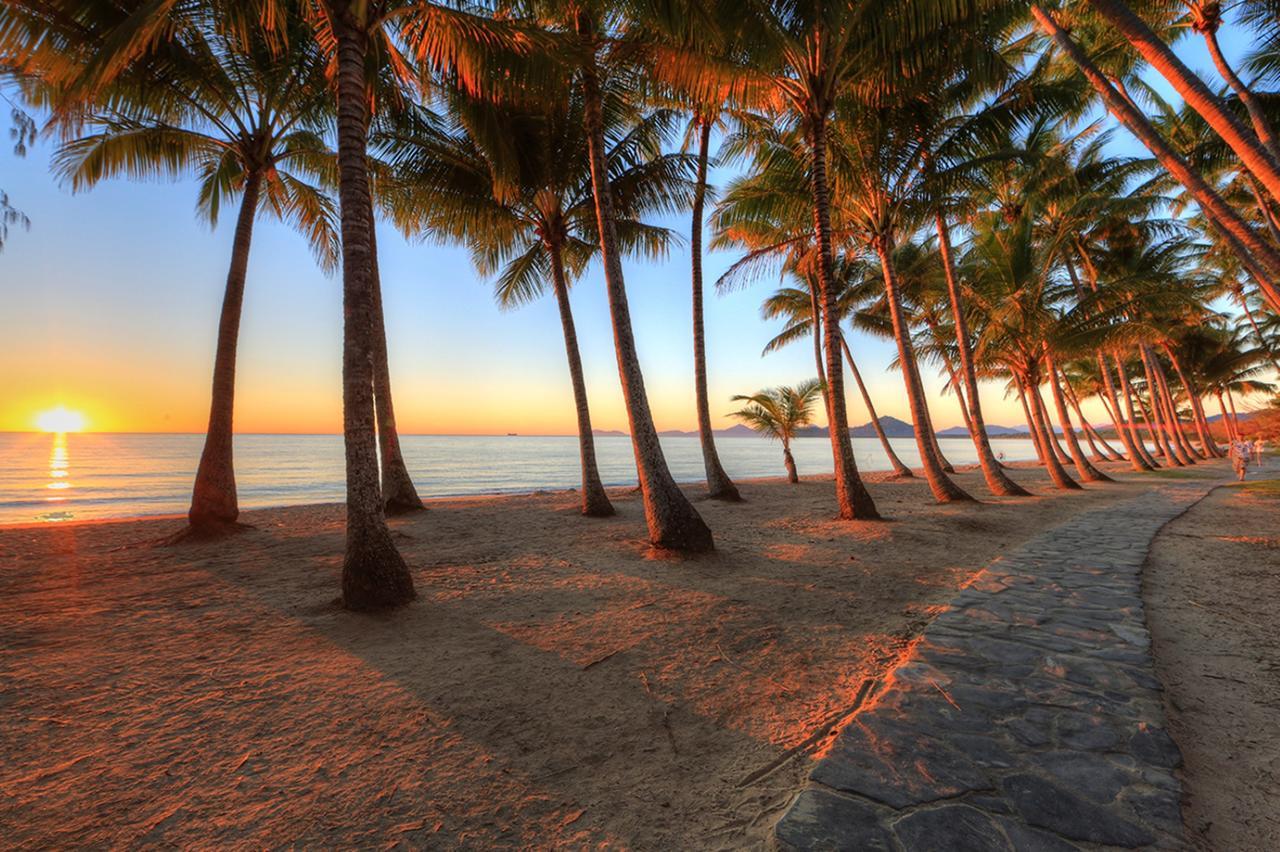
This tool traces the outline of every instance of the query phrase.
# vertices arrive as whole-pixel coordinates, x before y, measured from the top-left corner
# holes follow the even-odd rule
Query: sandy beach
[[[717,533],[717,552],[697,559],[657,557],[646,547],[638,494],[617,493],[618,517],[604,521],[579,518],[571,493],[433,501],[428,512],[392,521],[421,597],[410,607],[381,616],[353,615],[336,606],[344,514],[335,504],[260,511],[245,516],[255,529],[223,542],[170,547],[153,544],[180,525],[175,519],[0,529],[3,725],[9,758],[0,770],[0,819],[17,847],[136,845],[340,845],[731,847],[760,845],[837,727],[890,677],[896,660],[952,595],[1002,552],[1074,514],[1142,493],[1148,482],[1112,466],[1119,482],[1074,493],[1053,492],[1039,468],[1014,471],[1038,496],[972,505],[935,506],[922,480],[875,482],[873,492],[889,522],[833,521],[830,480],[748,482],[743,505],[697,504]],[[1186,475],[1221,476],[1222,467],[1205,465]],[[980,479],[969,471],[959,481],[980,494]]]
[[[1188,837],[1199,849],[1272,849],[1280,847],[1280,747],[1273,736],[1280,724],[1280,644],[1274,625],[1280,596],[1280,480],[1221,487],[1164,530],[1150,552],[1145,587],[1158,675],[1163,683],[1171,730],[1183,750],[1184,816]]]

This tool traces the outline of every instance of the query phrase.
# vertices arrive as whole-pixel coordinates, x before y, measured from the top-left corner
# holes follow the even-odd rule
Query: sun
[[[35,417],[35,424],[42,432],[53,433],[81,432],[85,427],[86,421],[84,415],[60,405],[40,413]]]

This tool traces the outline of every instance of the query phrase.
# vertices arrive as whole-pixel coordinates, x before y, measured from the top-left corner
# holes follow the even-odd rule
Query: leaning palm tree
[[[656,547],[689,552],[713,550],[713,534],[672,476],[661,446],[646,391],[626,291],[622,259],[623,247],[618,229],[619,213],[607,161],[609,121],[605,113],[610,78],[639,80],[632,63],[636,54],[627,50],[627,34],[645,27],[626,27],[630,4],[608,0],[527,0],[508,4],[527,8],[533,16],[563,38],[555,53],[571,70],[573,84],[582,93],[583,123],[598,231],[599,248],[609,306],[623,400],[627,412],[650,543]]]
[[[811,422],[813,406],[823,391],[821,380],[811,379],[795,387],[783,386],[763,390],[751,395],[735,395],[731,399],[736,402],[746,402],[746,406],[730,414],[755,431],[782,443],[784,462],[787,472],[788,482],[799,483],[798,471],[789,446],[799,428]]]
[[[598,252],[597,227],[582,119],[583,102],[580,94],[571,90],[559,106],[529,113],[497,108],[455,95],[449,120],[417,111],[376,139],[395,172],[383,199],[402,230],[465,243],[482,275],[495,276],[495,298],[502,308],[515,308],[552,290],[558,306],[576,409],[582,476],[582,513],[599,517],[615,514],[598,472],[585,382],[568,288]],[[672,117],[660,111],[641,118],[615,97],[611,99],[608,163],[618,213],[618,237],[628,254],[661,258],[674,235],[669,230],[640,222],[638,215],[673,211],[689,200],[692,189],[689,158],[659,151]]]
[[[74,191],[88,188],[120,174],[141,179],[182,176],[194,171],[200,178],[197,212],[214,226],[224,205],[239,195],[240,201],[217,338],[208,429],[195,480],[185,535],[210,536],[236,528],[239,511],[233,461],[233,416],[237,346],[254,220],[264,210],[304,231],[323,266],[336,267],[336,212],[332,201],[312,183],[331,155],[322,139],[331,117],[324,55],[305,30],[296,27],[283,51],[256,33],[236,35],[211,16],[191,19],[174,37],[157,45],[144,60],[117,77],[86,106],[60,120],[65,133],[74,135],[55,152],[54,169]],[[62,94],[52,85],[39,95],[56,103]]]

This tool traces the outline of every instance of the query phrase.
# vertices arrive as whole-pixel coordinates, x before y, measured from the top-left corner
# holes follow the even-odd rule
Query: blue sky
[[[12,230],[0,264],[0,429],[24,429],[36,412],[60,404],[87,411],[92,428],[133,431],[203,431],[215,333],[235,216],[227,212],[213,231],[195,217],[195,182],[147,183],[113,181],[76,196],[58,185],[47,170],[52,145],[41,139],[24,159],[16,159],[7,144],[0,151],[0,185],[32,220],[31,231]],[[460,248],[408,242],[384,224],[379,241],[398,418],[403,432],[569,434],[575,426],[559,321],[550,297],[514,312],[500,312]],[[239,359],[237,427],[240,431],[334,432],[340,428],[340,281],[317,270],[301,237],[266,217],[258,217],[250,263]],[[693,429],[688,251],[680,245],[664,263],[627,263],[627,287],[649,396],[660,428]],[[720,297],[708,290],[707,325],[711,407],[719,426],[728,426],[729,396],[813,376],[812,351],[805,343],[762,358],[760,352],[778,326],[759,319],[759,302],[774,286],[764,280],[750,289]],[[603,279],[594,265],[572,294],[595,426],[625,430]],[[910,420],[899,374],[886,370],[895,354],[892,343],[857,335],[851,342],[881,414]],[[933,417],[941,428],[960,423],[955,398],[938,394],[942,382],[928,370]],[[983,399],[991,423],[1020,423],[1018,405],[990,386]],[[1218,81],[1199,40],[1183,40],[1178,51],[1214,85]],[[737,256],[708,253],[705,274],[710,284]],[[1122,131],[1115,141],[1118,151],[1140,153]],[[1228,33],[1224,43],[1230,56],[1240,53],[1239,39]],[[851,421],[865,422],[865,410],[851,398]],[[687,220],[666,222],[687,234]]]

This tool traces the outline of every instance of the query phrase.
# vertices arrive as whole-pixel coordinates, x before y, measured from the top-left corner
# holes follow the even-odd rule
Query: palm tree
[[[714,121],[700,113],[695,115],[692,125],[697,135],[697,167],[690,236],[693,340],[694,350],[695,396],[699,436],[710,498],[731,502],[741,501],[741,495],[721,464],[716,447],[710,417],[707,383],[703,288],[703,242],[702,235],[705,216],[705,204],[708,188],[707,179],[710,139]]]
[[[975,358],[980,363],[1007,372],[1022,399],[1031,431],[1042,461],[1056,486],[1065,489],[1081,488],[1063,469],[1055,437],[1038,388],[1047,375],[1045,355],[1062,319],[1056,309],[1062,290],[1051,278],[1053,252],[1035,240],[1031,215],[1025,210],[1010,224],[997,214],[975,220],[975,233],[961,264],[962,275],[972,284],[972,301],[985,317],[976,339]]]
[[[516,4],[531,9],[535,17],[563,37],[554,51],[569,67],[582,98],[582,116],[597,224],[597,235],[609,304],[621,386],[630,427],[650,543],[656,547],[692,552],[711,550],[715,544],[710,530],[672,477],[662,450],[645,389],[626,293],[618,222],[620,215],[615,203],[607,159],[608,146],[606,136],[609,125],[605,112],[609,75],[625,71],[626,50],[617,50],[619,44],[626,45],[626,13],[631,10],[626,3],[555,0],[530,0]]]
[[[833,171],[833,185],[838,187],[848,229],[869,249],[879,264],[887,309],[915,430],[922,466],[935,499],[944,502],[973,499],[947,475],[935,442],[933,426],[917,363],[897,257],[900,234],[910,233],[917,210],[913,209],[920,180],[921,143],[912,126],[901,123],[903,116],[848,100],[843,102],[839,121],[831,129],[841,157]]]
[[[347,496],[347,541],[342,580],[344,606],[354,610],[373,610],[405,604],[415,596],[412,578],[386,526],[378,464],[373,359],[378,347],[374,332],[375,299],[374,212],[368,156],[371,93],[384,75],[396,87],[415,83],[415,75],[435,71],[456,81],[469,94],[503,85],[517,90],[530,72],[522,61],[532,50],[532,39],[526,31],[514,25],[431,2],[406,3],[399,0],[324,0],[308,7],[325,43],[332,45],[337,111],[338,171],[343,269],[344,338],[343,357],[343,415]],[[263,0],[285,19],[293,12],[286,0]],[[418,65],[405,61],[402,45],[421,59]]]
[[[496,277],[495,298],[503,308],[518,307],[552,290],[559,310],[575,401],[582,468],[582,513],[600,518],[615,513],[598,474],[584,377],[568,290],[598,251],[597,226],[582,122],[583,102],[580,93],[571,91],[557,109],[522,113],[456,97],[452,101],[452,121],[420,114],[377,139],[395,171],[394,185],[384,196],[405,234],[425,233],[466,243],[481,274]],[[644,213],[673,212],[692,195],[689,157],[660,153],[659,148],[672,119],[666,112],[637,117],[616,97],[611,97],[608,166],[619,213],[617,232],[626,252],[660,258],[674,236],[668,230],[639,221]]]
[[[782,287],[769,296],[762,305],[761,314],[764,319],[782,319],[785,323],[784,329],[767,343],[762,354],[767,354],[805,336],[813,338],[815,349],[815,362],[819,370],[820,382],[822,363],[819,334],[815,330],[821,325],[817,309],[816,282],[805,280],[806,288]],[[869,420],[895,475],[900,478],[911,478],[914,474],[900,459],[890,444],[842,329],[840,339],[842,350],[868,414]],[[840,299],[840,312],[843,317],[852,316],[862,293],[847,285],[853,281],[852,264],[841,263],[837,269],[837,277],[846,284]],[[794,277],[801,278],[800,273],[792,273]]]
[[[794,387],[784,386],[763,390],[751,395],[734,395],[731,401],[748,403],[743,408],[731,413],[749,427],[765,436],[781,441],[788,481],[794,484],[799,482],[797,469],[789,446],[799,428],[811,422],[813,405],[822,392],[821,382],[815,378]]]
[[[1266,148],[1257,135],[1251,134],[1223,104],[1200,78],[1193,73],[1151,27],[1122,0],[1088,0],[1094,11],[1130,43],[1141,56],[1168,81],[1189,106],[1193,108],[1234,151],[1242,163],[1266,188],[1273,199],[1280,200],[1280,164]]]
[[[1104,102],[1109,112],[1143,143],[1173,179],[1183,186],[1201,207],[1205,215],[1254,276],[1273,307],[1280,312],[1280,253],[1274,245],[1260,237],[1238,213],[1221,196],[1197,169],[1193,168],[1158,131],[1131,99],[1117,88],[1118,79],[1105,75],[1084,50],[1060,25],[1053,13],[1038,4],[1032,3],[1031,11],[1039,27],[1078,68]]]
[[[198,213],[215,225],[223,206],[239,194],[240,201],[217,338],[208,429],[195,480],[186,535],[213,536],[235,528],[239,512],[233,461],[233,418],[237,344],[254,220],[261,209],[303,230],[324,267],[336,266],[335,208],[329,198],[311,183],[331,155],[322,139],[331,114],[325,75],[325,58],[306,31],[296,27],[283,52],[257,34],[238,36],[209,17],[193,21],[100,91],[93,103],[62,121],[65,133],[78,135],[62,144],[54,156],[54,170],[76,191],[123,174],[136,178],[177,177],[194,171],[199,177]],[[56,102],[62,94],[53,89],[43,95]]]

